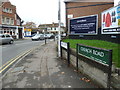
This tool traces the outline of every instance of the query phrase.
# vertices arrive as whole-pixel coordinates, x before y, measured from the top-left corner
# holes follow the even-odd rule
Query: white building
[[[58,28],[59,24],[57,23],[54,23],[50,24],[42,24],[37,27],[41,30],[40,31],[44,32],[43,31],[47,33],[58,34],[58,30],[60,30]],[[65,33],[65,28],[63,23],[61,23],[61,34]]]

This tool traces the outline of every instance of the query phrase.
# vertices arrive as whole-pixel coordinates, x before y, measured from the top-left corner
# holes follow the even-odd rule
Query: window
[[[3,30],[0,30],[0,34],[3,34]]]
[[[6,33],[6,30],[4,30],[4,33]]]
[[[10,23],[10,19],[8,17],[6,20],[7,25],[8,24]]]
[[[5,12],[5,7],[1,10],[4,12]]]
[[[11,25],[14,25],[14,19],[11,19]]]
[[[11,10],[10,8],[9,13],[12,13],[12,9]]]
[[[21,20],[17,19],[17,25],[20,25],[20,21]]]
[[[6,37],[10,37],[10,35],[6,35]]]
[[[2,24],[5,24],[5,17],[2,17]]]
[[[7,8],[3,7],[2,11],[8,13],[12,13],[12,9]]]
[[[3,38],[5,38],[5,35],[0,36]]]
[[[6,12],[9,12],[9,10],[10,9],[6,8]]]
[[[9,33],[9,30],[7,30],[7,33]]]

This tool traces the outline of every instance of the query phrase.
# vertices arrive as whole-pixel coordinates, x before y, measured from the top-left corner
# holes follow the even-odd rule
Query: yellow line
[[[1,69],[10,62],[22,54],[22,53],[19,55],[18,55],[14,58],[10,60],[0,67],[0,69]]]
[[[1,73],[18,59],[26,54],[29,52],[30,52],[36,48],[38,48],[39,46],[37,46],[25,52],[25,53],[18,55],[16,57],[12,59],[3,65],[3,66],[0,67],[0,69],[3,68],[2,70],[0,70],[0,73]],[[4,67],[6,65],[6,67]],[[12,62],[11,62],[12,61]],[[10,62],[10,63],[9,62]],[[7,64],[8,64],[8,65]],[[4,67],[4,68],[3,67]]]
[[[12,59],[7,62],[2,66],[0,68],[1,69],[10,62],[19,56],[18,54],[16,57]]]
[[[18,59],[22,56],[31,51],[31,50],[28,51],[19,56],[14,59],[13,60],[13,61],[6,66],[6,67],[1,70],[0,69],[0,74],[2,72],[12,64]]]

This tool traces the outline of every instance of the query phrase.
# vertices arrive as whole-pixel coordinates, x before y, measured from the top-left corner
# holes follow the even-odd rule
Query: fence
[[[67,57],[68,67],[70,64],[70,45],[68,41],[68,43],[62,42],[60,42],[61,54],[61,59],[63,57],[62,54],[63,56],[62,49],[63,49],[67,51]]]
[[[76,45],[76,51],[72,51],[74,50],[70,49],[70,45],[69,43],[61,42],[61,56],[62,58],[66,58],[68,62],[68,67],[71,63],[72,64],[76,67],[77,70],[84,71],[82,72],[88,75],[88,76],[92,78],[96,81],[98,81],[99,84],[103,85],[103,87],[110,88],[111,84],[111,76],[112,60],[112,50],[108,50],[92,47],[79,44]],[[65,52],[67,52],[67,53],[65,57]],[[100,82],[100,78],[102,78],[101,80]],[[71,62],[73,61],[76,63]],[[107,84],[104,84],[105,83]]]

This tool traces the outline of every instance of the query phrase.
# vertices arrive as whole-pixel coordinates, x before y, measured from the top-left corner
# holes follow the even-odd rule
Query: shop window
[[[7,33],[9,33],[9,30],[7,30]]]
[[[12,35],[12,31],[10,31],[10,35]]]
[[[6,31],[3,32],[6,33]]]
[[[2,35],[2,38],[5,38],[5,35]]]
[[[0,30],[0,34],[3,34],[3,30]]]

